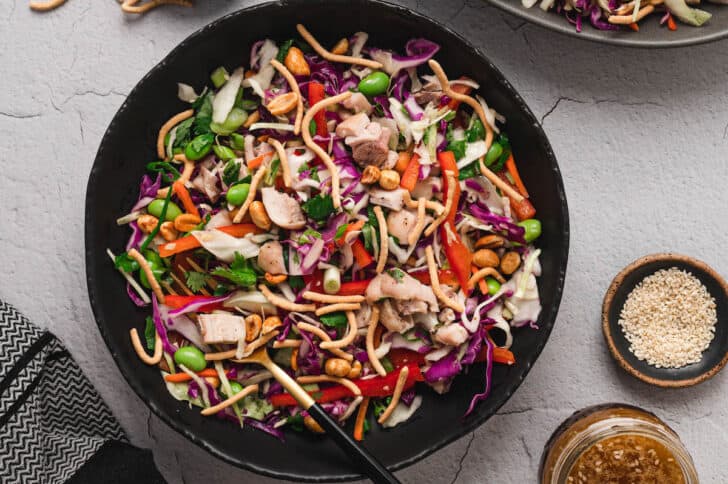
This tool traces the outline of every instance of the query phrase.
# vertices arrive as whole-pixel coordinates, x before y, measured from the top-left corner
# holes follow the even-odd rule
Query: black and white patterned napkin
[[[107,406],[70,355],[52,333],[39,329],[7,303],[0,301],[0,481],[16,483],[109,482],[164,482],[154,466],[151,453],[128,445],[127,437]]]

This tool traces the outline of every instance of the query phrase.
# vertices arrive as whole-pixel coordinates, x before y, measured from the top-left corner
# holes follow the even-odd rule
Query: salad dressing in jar
[[[617,483],[652,483],[695,484],[699,482],[692,459],[674,431],[656,416],[639,408],[623,404],[606,404],[587,408],[577,412],[560,425],[547,443],[541,460],[540,479],[541,484],[581,484],[602,482]]]

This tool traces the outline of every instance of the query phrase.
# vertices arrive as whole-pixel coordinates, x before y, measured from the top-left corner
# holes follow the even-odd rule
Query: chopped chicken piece
[[[396,311],[389,300],[384,300],[380,305],[380,323],[390,331],[401,333],[410,329],[415,325],[411,316],[402,316]]]
[[[287,274],[283,256],[283,246],[277,241],[268,241],[260,247],[260,250],[258,256],[258,266],[263,270],[274,275],[283,274]]]
[[[395,301],[395,308],[403,315],[410,315],[420,313],[424,313],[428,312],[428,306],[426,302],[421,300],[409,300],[405,301]]]
[[[220,313],[202,314],[197,315],[203,340],[206,344],[235,343],[245,338],[245,322],[243,317],[221,312]]]
[[[417,215],[415,211],[407,209],[389,212],[387,219],[388,234],[398,239],[401,244],[406,244],[409,235],[415,226],[417,221]]]
[[[359,113],[348,118],[339,124],[336,129],[336,135],[344,138],[356,135],[366,128],[371,123],[366,113]]]
[[[367,129],[372,126],[378,126],[379,133],[376,139],[363,141],[351,145],[352,147],[352,155],[354,159],[360,166],[373,165],[381,168],[385,166],[389,158],[389,140],[391,133],[388,128],[383,128],[379,125],[375,123],[371,123]]]
[[[370,204],[380,205],[386,208],[396,211],[400,211],[404,206],[404,189],[400,188],[389,191],[374,187],[369,190],[370,199],[369,200]]]
[[[362,93],[356,92],[347,99],[342,102],[342,104],[345,108],[356,112],[357,113],[362,112],[367,114],[371,112],[372,106],[367,99]]]
[[[306,224],[306,220],[299,203],[289,195],[285,193],[279,192],[273,187],[266,187],[261,190],[262,196],[262,201],[268,215],[273,223],[285,229],[302,229]]]
[[[458,346],[464,343],[468,337],[468,333],[465,328],[458,324],[450,324],[437,330],[434,337],[436,341],[449,346]]]
[[[437,300],[431,288],[421,283],[416,279],[399,269],[395,269],[396,278],[386,272],[379,274],[372,280],[367,289],[366,294],[366,298],[368,302],[372,303],[384,298],[393,298],[401,301],[416,300],[420,300],[425,302],[429,305],[429,309],[434,312],[439,311]]]

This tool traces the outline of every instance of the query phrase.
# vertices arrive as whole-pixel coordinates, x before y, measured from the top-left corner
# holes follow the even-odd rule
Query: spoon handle
[[[390,472],[371,454],[340,427],[337,422],[330,417],[322,408],[319,404],[315,403],[306,410],[326,432],[329,437],[333,438],[340,448],[345,451],[350,459],[355,462],[360,469],[376,484],[383,483],[395,484],[401,482]]]

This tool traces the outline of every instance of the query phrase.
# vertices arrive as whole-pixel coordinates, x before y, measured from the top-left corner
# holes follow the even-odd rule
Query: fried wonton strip
[[[294,135],[300,135],[303,113],[303,104],[302,97],[299,86],[291,72],[282,64],[275,59],[271,59],[270,63],[284,78],[288,83],[291,89],[297,96],[297,108],[294,124]]]
[[[373,69],[380,69],[383,67],[381,63],[373,60],[350,56],[331,53],[322,47],[321,45],[305,27],[301,24],[297,24],[296,28],[305,41],[323,58],[331,62],[338,62],[364,66]],[[303,126],[307,126],[305,122]]]
[[[427,246],[425,250],[428,268],[430,276],[430,284],[436,296],[444,305],[449,307],[458,313],[462,313],[464,309],[463,305],[449,298],[442,290],[439,283],[438,274],[438,269],[435,262],[433,250],[431,246]]]
[[[409,366],[403,366],[400,371],[392,396],[390,403],[385,410],[380,416],[377,422],[381,424],[385,423],[392,413],[399,402],[405,384],[409,374]]]
[[[152,356],[148,355],[142,345],[136,328],[132,328],[130,331],[130,335],[133,347],[139,358],[147,365],[156,365],[160,362],[163,355],[163,348],[161,339],[155,330],[155,341],[154,352]]]

